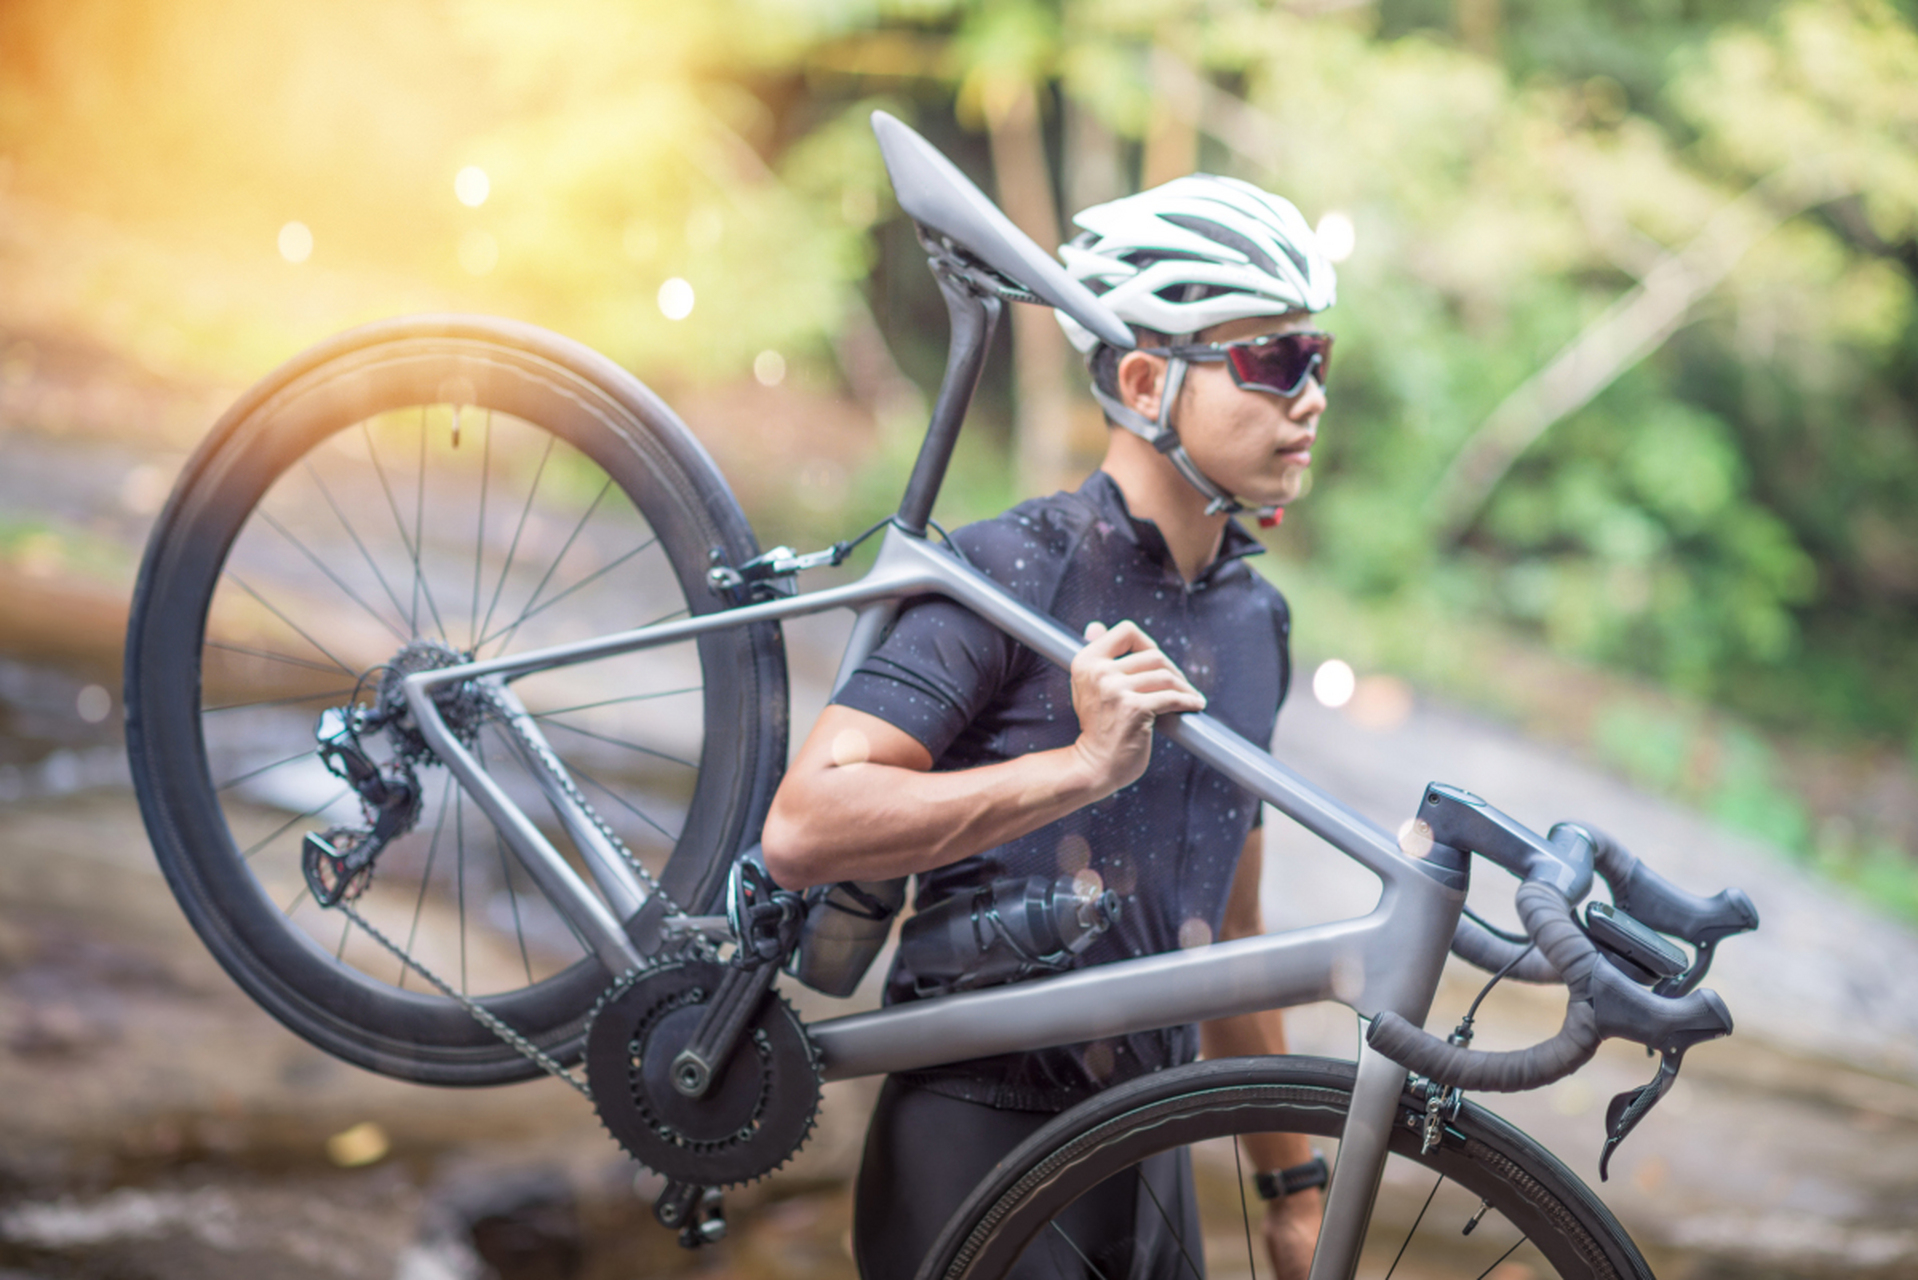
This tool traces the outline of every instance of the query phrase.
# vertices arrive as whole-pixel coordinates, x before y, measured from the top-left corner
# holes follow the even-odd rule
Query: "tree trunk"
[[[1201,115],[1203,83],[1176,54],[1162,46],[1154,44],[1149,57],[1153,104],[1142,164],[1142,186],[1148,189],[1196,171],[1198,161],[1198,121]]]
[[[1048,493],[1067,480],[1070,466],[1069,431],[1071,408],[1066,371],[1067,342],[1048,308],[1013,304],[1012,313],[1014,352],[1014,450],[1020,490],[1026,493]],[[986,115],[999,202],[1011,221],[1049,252],[1059,243],[1059,222],[1034,86],[1024,81],[1008,85],[1003,93],[988,95]]]

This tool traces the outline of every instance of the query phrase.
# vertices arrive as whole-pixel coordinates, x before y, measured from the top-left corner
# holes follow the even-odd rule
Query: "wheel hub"
[[[369,725],[379,725],[390,735],[396,754],[406,758],[431,762],[436,759],[418,727],[405,698],[405,679],[422,671],[437,670],[470,662],[474,656],[433,638],[417,638],[409,642],[386,664],[372,713],[367,717]],[[470,749],[488,712],[488,702],[470,680],[435,688],[432,699],[450,733]]]

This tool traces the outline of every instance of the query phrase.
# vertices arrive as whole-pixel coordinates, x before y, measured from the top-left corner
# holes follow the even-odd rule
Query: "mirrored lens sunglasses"
[[[1231,342],[1175,346],[1163,350],[1192,362],[1225,361],[1237,387],[1285,396],[1297,395],[1303,388],[1308,377],[1315,375],[1323,388],[1327,381],[1333,334],[1320,331],[1298,331]]]

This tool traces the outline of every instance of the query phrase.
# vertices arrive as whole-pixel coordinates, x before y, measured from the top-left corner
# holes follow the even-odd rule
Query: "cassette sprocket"
[[[730,1058],[701,1098],[687,1097],[673,1087],[671,1063],[691,1039],[725,969],[718,961],[682,960],[628,974],[603,997],[591,1020],[586,1047],[587,1081],[603,1126],[642,1165],[671,1179],[713,1188],[747,1183],[781,1166],[809,1136],[820,1099],[821,1079],[817,1056],[795,1011],[777,992],[768,993]]]

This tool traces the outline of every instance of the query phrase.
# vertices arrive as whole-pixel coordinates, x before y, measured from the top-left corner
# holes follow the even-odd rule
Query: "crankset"
[[[724,1056],[702,1088],[694,1091],[683,1077],[687,1049],[694,1046],[710,1003],[721,999],[735,966],[690,958],[631,973],[609,991],[593,1014],[586,1045],[587,1078],[591,1095],[604,1127],[639,1163],[677,1183],[702,1187],[725,1187],[752,1181],[782,1165],[810,1135],[820,1097],[821,1077],[818,1059],[795,1011],[777,992],[766,991],[746,1017],[733,1050]]]

